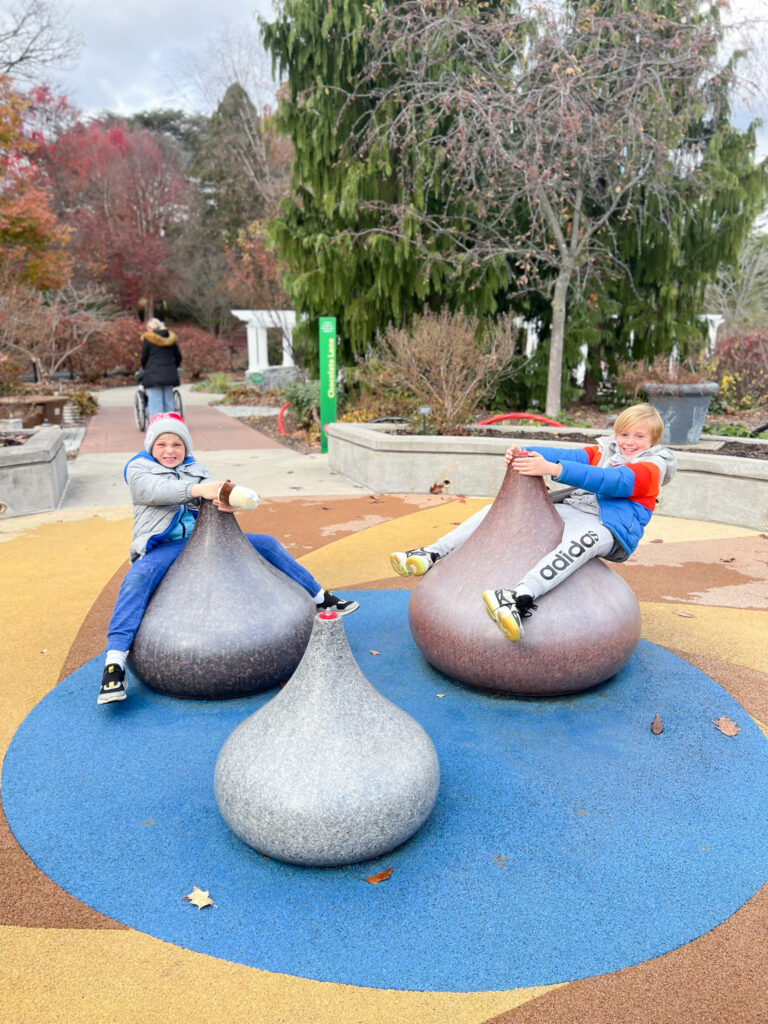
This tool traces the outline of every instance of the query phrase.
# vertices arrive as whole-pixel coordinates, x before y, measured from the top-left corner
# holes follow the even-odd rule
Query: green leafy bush
[[[308,381],[295,381],[282,388],[280,394],[284,401],[289,403],[292,417],[296,424],[308,429],[315,424],[320,404],[320,385],[318,379]]]

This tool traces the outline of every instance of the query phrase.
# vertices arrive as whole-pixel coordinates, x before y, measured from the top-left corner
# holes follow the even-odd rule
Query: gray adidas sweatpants
[[[559,503],[554,506],[563,523],[563,535],[558,547],[547,553],[513,586],[511,581],[499,581],[497,586],[530,594],[535,599],[551,590],[588,561],[597,556],[606,557],[613,549],[616,543],[613,534],[601,524],[597,516],[584,512],[565,503]],[[453,530],[429,545],[429,549],[445,556],[460,547],[477,528],[486,516],[491,505],[487,505],[479,510]]]

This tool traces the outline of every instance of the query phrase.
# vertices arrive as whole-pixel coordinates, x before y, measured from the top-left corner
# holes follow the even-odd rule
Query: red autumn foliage
[[[756,407],[768,403],[768,330],[763,329],[728,337],[718,340],[715,355],[715,366],[717,374],[722,382],[722,398],[729,404],[742,407]]]
[[[281,282],[281,267],[276,253],[268,249],[266,240],[258,224],[254,223],[239,235],[236,249],[229,249],[227,253],[229,268],[227,285],[234,304],[240,308],[261,309],[284,309],[289,307],[289,302]]]
[[[178,336],[182,357],[181,373],[193,379],[198,379],[209,373],[229,370],[231,363],[230,345],[234,343],[229,339],[214,335],[197,327],[187,326],[175,330]],[[245,347],[244,342],[240,342],[241,351]]]
[[[135,308],[140,298],[160,295],[171,284],[166,234],[169,228],[183,217],[187,202],[187,185],[178,151],[147,131],[95,123],[88,125],[76,124],[53,143],[41,147],[37,157],[48,170],[54,186],[57,207],[76,228],[72,247],[82,276],[105,286],[127,308]]]
[[[142,346],[140,335],[145,328],[138,319],[131,317],[121,317],[116,319],[104,322],[97,334],[93,335],[79,351],[69,358],[68,366],[76,375],[87,383],[94,384],[107,374],[121,369],[130,374],[139,369]]]

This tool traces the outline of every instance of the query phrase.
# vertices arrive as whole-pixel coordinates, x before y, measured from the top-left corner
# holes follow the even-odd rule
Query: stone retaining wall
[[[528,443],[525,428],[500,428],[498,437],[399,435],[391,433],[391,425],[334,423],[327,426],[329,467],[377,493],[428,493],[436,485],[442,487],[442,493],[472,496],[495,496],[505,473],[503,454],[511,442]],[[696,451],[677,449],[678,472],[675,478],[663,491],[659,513],[670,516],[725,523],[764,531],[768,523],[768,460],[742,458],[711,454],[706,451],[729,439],[708,437]],[[574,443],[560,440],[555,429],[550,440],[532,443],[566,447],[580,447]],[[607,432],[569,427],[569,431],[599,436]]]
[[[54,510],[58,507],[68,482],[67,460],[63,432],[57,425],[36,430],[23,445],[0,448],[0,502],[7,507],[4,517],[13,517]]]

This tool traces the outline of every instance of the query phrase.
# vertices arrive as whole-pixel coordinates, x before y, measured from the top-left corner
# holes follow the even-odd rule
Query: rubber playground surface
[[[386,554],[430,541],[483,503],[482,499],[421,495],[297,495],[271,498],[238,518],[244,530],[275,534],[328,589],[357,597],[361,609],[344,620],[353,654],[373,686],[419,721],[434,741],[442,769],[439,801],[424,827],[400,849],[366,864],[317,871],[280,864],[255,853],[230,834],[213,800],[212,772],[218,750],[236,725],[271,698],[271,693],[234,701],[189,702],[160,697],[132,678],[125,704],[96,707],[106,623],[125,567],[131,520],[127,506],[74,510],[0,522],[2,635],[0,747],[3,763],[0,832],[0,1022],[10,1024],[125,1022],[299,1024],[654,1022],[764,1024],[768,967],[768,734],[768,534],[722,525],[655,516],[639,549],[619,571],[642,602],[643,638],[630,663],[609,682],[570,699],[514,700],[464,688],[429,667],[409,636],[406,607],[413,582],[392,575]],[[183,899],[197,885],[216,904],[199,910]],[[729,736],[713,724],[725,716],[739,728]],[[649,728],[657,713],[665,728],[658,736]],[[385,882],[366,881],[391,867]]]

